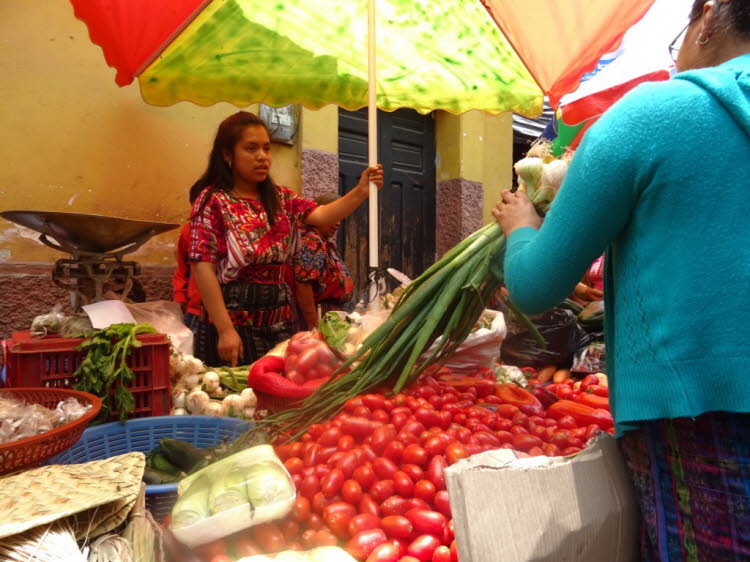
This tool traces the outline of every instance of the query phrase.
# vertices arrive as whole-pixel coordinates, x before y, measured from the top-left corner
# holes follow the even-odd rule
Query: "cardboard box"
[[[637,506],[631,482],[615,439],[608,434],[599,434],[582,453],[568,457],[544,457],[516,458],[512,451],[504,449],[485,452],[460,461],[446,469],[446,478],[460,558],[461,562],[631,562],[639,559],[639,532]]]

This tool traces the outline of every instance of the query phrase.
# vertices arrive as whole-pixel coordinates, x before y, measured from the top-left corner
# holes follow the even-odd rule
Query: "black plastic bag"
[[[501,358],[504,363],[519,366],[543,367],[549,365],[555,365],[559,368],[570,368],[575,354],[578,350],[588,344],[590,337],[577,323],[575,314],[569,310],[561,308],[556,308],[539,315],[529,317],[547,343],[547,349],[542,349],[530,333],[524,329],[506,338],[501,347]]]

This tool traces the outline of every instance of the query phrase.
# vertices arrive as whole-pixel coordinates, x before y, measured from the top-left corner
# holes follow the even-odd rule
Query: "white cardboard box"
[[[607,434],[600,434],[579,454],[564,458],[544,457],[516,458],[512,451],[504,449],[485,452],[460,461],[446,469],[446,478],[460,558],[461,562],[630,562],[639,558],[638,539],[639,535],[637,507],[631,483],[622,457],[614,438]]]

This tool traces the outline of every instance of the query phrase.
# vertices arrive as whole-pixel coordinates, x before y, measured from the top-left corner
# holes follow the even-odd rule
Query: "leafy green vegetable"
[[[95,422],[100,423],[107,421],[113,411],[118,411],[120,421],[124,423],[128,415],[135,409],[134,397],[126,385],[133,380],[134,374],[127,364],[127,359],[133,349],[142,346],[136,335],[148,333],[156,333],[156,329],[148,324],[114,324],[106,328],[95,332],[82,342],[76,349],[87,352],[86,357],[74,374],[79,379],[73,388],[94,394],[102,400],[102,409]]]
[[[336,311],[330,311],[325,314],[319,323],[319,329],[329,347],[336,350],[341,351],[344,344],[347,340],[351,326],[351,321],[342,313],[340,314]]]

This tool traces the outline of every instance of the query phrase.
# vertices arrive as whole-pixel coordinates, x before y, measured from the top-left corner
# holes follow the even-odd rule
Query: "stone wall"
[[[52,282],[51,273],[53,264],[37,264],[13,263],[11,264],[0,264],[0,339],[7,339],[12,332],[28,330],[32,321],[36,316],[50,312],[56,304],[60,304],[65,312],[71,312],[69,293]],[[147,300],[172,300],[172,281],[173,267],[149,266],[141,268],[141,274],[137,278],[144,290]]]
[[[459,178],[438,183],[436,201],[436,253],[438,257],[482,226],[482,209],[484,197],[483,184]]]

